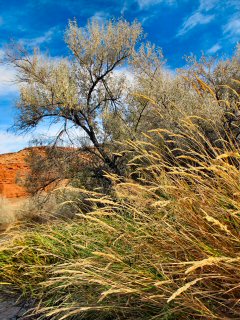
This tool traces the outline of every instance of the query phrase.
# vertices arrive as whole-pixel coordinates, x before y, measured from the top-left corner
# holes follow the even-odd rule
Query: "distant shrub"
[[[2,197],[0,197],[0,230],[4,230],[8,225],[14,222],[16,218],[14,212],[14,211],[11,205],[8,200]]]
[[[4,231],[15,224],[21,217],[21,211],[24,205],[25,201],[26,200],[13,200],[7,199],[3,197],[0,197],[0,231]]]

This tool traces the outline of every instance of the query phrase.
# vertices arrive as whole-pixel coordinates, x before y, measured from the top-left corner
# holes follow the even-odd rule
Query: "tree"
[[[7,61],[13,64],[17,70],[17,79],[20,85],[20,98],[17,104],[18,115],[15,126],[18,130],[28,130],[34,128],[45,118],[49,118],[54,122],[63,122],[63,129],[58,136],[67,131],[68,123],[80,128],[85,132],[89,140],[89,146],[95,148],[90,148],[113,173],[122,174],[118,164],[117,165],[118,156],[109,151],[112,132],[106,131],[108,119],[117,118],[117,127],[125,126],[123,117],[125,108],[123,98],[126,88],[124,76],[115,75],[116,70],[129,62],[134,54],[136,45],[141,37],[143,28],[137,22],[129,23],[123,20],[104,23],[95,20],[89,21],[85,28],[80,28],[75,20],[69,23],[65,36],[65,40],[71,52],[70,56],[58,59],[54,59],[42,54],[37,50],[31,55],[23,47],[14,45],[8,47],[6,54]]]

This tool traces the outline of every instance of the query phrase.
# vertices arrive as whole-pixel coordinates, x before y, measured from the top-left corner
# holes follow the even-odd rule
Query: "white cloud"
[[[133,84],[134,82],[134,75],[128,67],[124,66],[124,67],[119,68],[113,71],[113,76],[117,78],[121,77],[126,78],[126,80],[129,84]]]
[[[120,12],[123,17],[128,8],[127,0],[125,0],[123,4],[122,8]]]
[[[0,51],[0,97],[6,96],[11,94],[15,96],[18,92],[18,87],[16,83],[17,82],[14,82],[16,74],[16,71],[12,65],[1,63],[1,59],[2,60],[4,56],[4,52],[1,48]],[[38,46],[43,43],[48,42],[51,40],[54,35],[55,32],[59,32],[58,31],[55,26],[49,30],[42,35],[42,36],[30,39],[21,39],[20,42],[24,45],[31,47]],[[57,60],[59,58],[55,57],[51,59],[53,60]],[[0,25],[1,23],[1,16],[0,18]]]
[[[4,63],[1,63],[3,59],[4,55],[4,51],[0,48],[0,96],[6,96],[12,94],[14,96],[19,92],[19,88],[16,82],[16,70],[12,65]],[[57,56],[53,57],[49,57],[48,59],[55,63],[59,62],[62,58],[61,58]],[[35,45],[40,44],[40,42],[36,40],[36,41],[31,43],[31,45]],[[43,57],[40,53],[39,57],[40,59]],[[28,45],[30,45],[30,42],[28,42]]]
[[[235,12],[238,12],[240,8],[240,4],[239,0],[230,0],[226,1],[214,0],[199,0],[199,5],[197,9],[190,16],[186,18],[179,30],[176,36],[181,36],[185,34],[194,28],[199,25],[207,24],[217,17],[221,18],[220,14],[224,14],[225,10],[229,8]],[[240,34],[240,18],[239,14],[234,14],[236,15],[232,15],[227,24],[223,25],[223,34],[224,34],[230,37],[235,37],[234,41],[238,39],[236,39]]]
[[[233,16],[223,28],[223,33],[231,37],[234,37],[234,40],[240,36],[240,17],[238,16]]]
[[[0,130],[0,154],[5,153],[13,152],[18,151],[28,146],[28,138],[23,136],[17,136],[11,133],[5,132],[7,131]]]
[[[50,42],[52,39],[59,31],[58,26],[57,28],[56,26],[51,28],[47,31],[41,36],[33,38],[24,38],[20,39],[20,42],[24,45],[31,47],[35,47],[41,45],[41,44]]]
[[[43,144],[47,144],[48,141],[54,142],[57,135],[59,134],[63,127],[60,123],[58,124],[48,125],[45,123],[40,124],[33,132],[27,134],[21,135],[17,135],[11,132],[8,132],[5,125],[0,126],[0,154],[12,152],[16,152],[32,145],[32,140],[39,140],[43,141]],[[78,141],[84,137],[83,131],[72,127],[68,129],[71,139],[71,143],[67,135],[62,136],[62,141],[61,141],[63,145],[70,145],[73,141],[75,146],[80,145],[80,141]]]
[[[206,15],[198,11],[194,13],[194,14],[187,18],[187,19],[183,24],[179,31],[178,30],[177,36],[181,36],[185,34],[191,30],[192,29],[199,25],[206,24],[207,24],[214,19],[215,15]]]
[[[200,0],[199,11],[208,11],[212,9],[218,4],[218,0]]]
[[[177,1],[175,0],[137,0],[138,4],[141,10],[142,9],[143,9],[147,7],[161,3],[168,4],[166,5],[171,5],[175,3]]]
[[[13,67],[9,65],[1,64],[0,62],[0,97],[3,96],[5,96],[13,93],[17,93],[18,89],[15,83],[14,82],[15,75],[15,71]],[[2,57],[3,58],[4,53],[3,50],[0,49],[0,61]]]
[[[98,11],[89,19],[93,19],[96,20],[100,22],[104,22],[106,20],[110,17],[109,13],[102,11]]]
[[[210,54],[214,54],[222,48],[222,46],[218,43],[215,44],[210,48],[207,50],[207,53]]]
[[[123,17],[125,13],[129,8],[129,6],[133,3],[137,3],[140,9],[140,10],[147,9],[150,7],[158,4],[173,5],[177,3],[177,0],[124,0],[122,3],[122,7],[120,12]]]
[[[200,0],[199,5],[197,10],[193,12],[190,16],[186,18],[179,30],[177,34],[177,36],[182,36],[197,26],[210,23],[215,17],[215,14],[209,14],[208,12],[212,9],[217,5],[218,5],[218,0]]]

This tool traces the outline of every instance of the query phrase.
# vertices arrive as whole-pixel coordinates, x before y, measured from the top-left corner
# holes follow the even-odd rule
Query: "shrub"
[[[2,197],[0,197],[0,230],[6,230],[4,229],[13,222],[15,221],[15,216],[13,210],[13,209],[8,201]]]
[[[22,216],[22,210],[24,206],[26,201],[24,199],[12,201],[9,199],[2,197],[0,197],[0,231],[3,231],[7,229],[11,226],[15,224],[18,219]]]

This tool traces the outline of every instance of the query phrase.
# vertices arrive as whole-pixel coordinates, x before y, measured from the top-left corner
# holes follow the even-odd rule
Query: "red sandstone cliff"
[[[26,161],[28,157],[30,152],[34,149],[38,153],[42,154],[46,154],[46,147],[34,147],[32,148],[27,148],[15,153],[0,154],[0,196],[13,199],[19,198],[23,198],[28,196],[27,190],[22,186],[18,183],[22,180],[24,180],[24,177],[28,175],[30,169]],[[48,192],[52,190],[57,187],[67,185],[69,181],[66,179],[62,179],[61,181],[57,180],[54,182],[49,184],[44,190]],[[79,159],[81,158],[82,163],[89,163],[90,159],[88,155],[80,154]],[[75,149],[68,148],[63,148],[67,152],[72,151]]]
[[[22,178],[28,173],[29,169],[25,161],[29,151],[27,148],[23,150],[15,153],[11,153],[5,154],[0,155],[0,196],[8,198],[15,198],[26,197],[27,193],[24,187],[20,186],[17,182]]]

